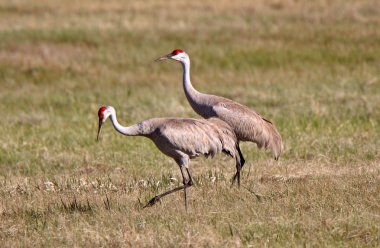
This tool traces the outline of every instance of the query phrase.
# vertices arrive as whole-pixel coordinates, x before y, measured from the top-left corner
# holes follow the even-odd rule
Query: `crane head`
[[[97,142],[99,139],[101,128],[103,124],[112,113],[113,108],[109,106],[109,107],[102,106],[98,111],[99,122],[97,136]]]
[[[176,49],[172,51],[172,52],[157,59],[156,60],[156,61],[160,61],[168,59],[171,59],[176,60],[182,62],[188,59],[188,55],[182,50],[180,49]]]

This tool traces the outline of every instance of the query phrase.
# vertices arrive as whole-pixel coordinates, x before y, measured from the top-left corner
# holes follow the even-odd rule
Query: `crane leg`
[[[185,193],[185,204],[186,210],[188,205],[187,200],[187,187],[189,187],[193,185],[192,179],[191,176],[188,177],[190,177],[189,181],[187,181],[184,175],[183,170],[183,166],[180,165],[181,172],[183,179],[183,186],[180,186],[165,192],[155,196],[142,208],[144,208],[152,206],[157,202],[163,197],[170,194],[180,190],[184,189]],[[188,170],[186,167],[188,175],[190,175]]]
[[[193,185],[193,182],[191,174],[188,167],[186,167],[187,175],[188,173],[189,180],[185,182],[185,177],[181,166],[181,171],[184,181],[184,185],[186,185],[184,189],[185,197],[185,206],[186,210],[188,209],[188,205],[187,192],[187,188]]]
[[[242,169],[245,163],[245,160],[238,144],[237,149],[239,154],[241,166]]]
[[[245,163],[245,160],[241,152],[239,145],[237,147],[238,154],[239,152],[239,157],[236,157],[236,169],[237,171],[234,176],[232,180],[232,181],[231,188],[237,179],[238,185],[239,188],[240,186],[240,174],[241,170],[243,167]]]
[[[235,182],[236,180],[239,188],[240,186],[240,174],[242,165],[241,167],[240,163],[237,163],[236,165],[236,169],[237,171],[234,176],[232,181],[231,188]]]
[[[188,208],[188,204],[187,191],[187,187],[191,186],[192,184],[190,185],[190,181],[192,183],[192,181],[189,177],[189,181],[188,179],[187,181],[183,171],[183,167],[181,166],[180,165],[181,172],[183,179],[183,183],[185,187],[184,188],[185,205],[186,211]]]

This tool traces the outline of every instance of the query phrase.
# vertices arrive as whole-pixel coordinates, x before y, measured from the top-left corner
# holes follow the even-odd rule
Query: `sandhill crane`
[[[175,49],[171,53],[157,59],[156,61],[160,61],[168,59],[172,59],[181,62],[183,69],[183,87],[187,98],[194,111],[205,118],[216,117],[228,123],[233,129],[239,141],[250,141],[256,143],[259,148],[270,148],[272,151],[275,158],[277,161],[283,149],[282,139],[280,135],[273,123],[262,117],[253,110],[243,105],[223,97],[201,93],[194,88],[190,80],[190,58],[182,49]],[[235,182],[236,175],[234,179]]]
[[[109,116],[114,127],[118,132],[127,136],[142,136],[151,139],[159,150],[166,155],[174,159],[180,168],[183,180],[183,186],[178,187],[163,193],[157,195],[150,200],[144,207],[152,206],[162,197],[182,189],[184,189],[185,201],[185,207],[188,208],[187,192],[187,188],[193,185],[193,180],[189,168],[189,160],[201,155],[214,157],[212,156],[222,152],[236,159],[237,178],[239,183],[240,171],[242,164],[237,138],[231,127],[226,123],[217,118],[203,119],[179,118],[155,118],[146,120],[131,126],[123,126],[118,122],[115,109],[111,106],[106,107],[101,107],[98,112],[99,122],[97,141],[103,124]],[[182,167],[186,168],[188,179],[186,178]]]

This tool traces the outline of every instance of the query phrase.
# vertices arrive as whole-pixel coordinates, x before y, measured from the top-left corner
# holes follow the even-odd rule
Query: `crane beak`
[[[170,59],[172,56],[171,52],[170,54],[165,55],[155,60],[156,62],[158,61],[167,60],[165,59]]]
[[[103,123],[100,119],[99,122],[97,136],[97,141],[99,141],[99,140],[101,129]]]

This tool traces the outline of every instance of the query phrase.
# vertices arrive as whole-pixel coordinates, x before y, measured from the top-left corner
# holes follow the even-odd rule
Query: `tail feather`
[[[275,160],[278,160],[284,148],[281,136],[280,134],[274,125],[270,122],[266,122],[267,132],[268,130],[269,136],[269,141],[266,145],[266,148],[270,148],[272,150],[274,157]]]

